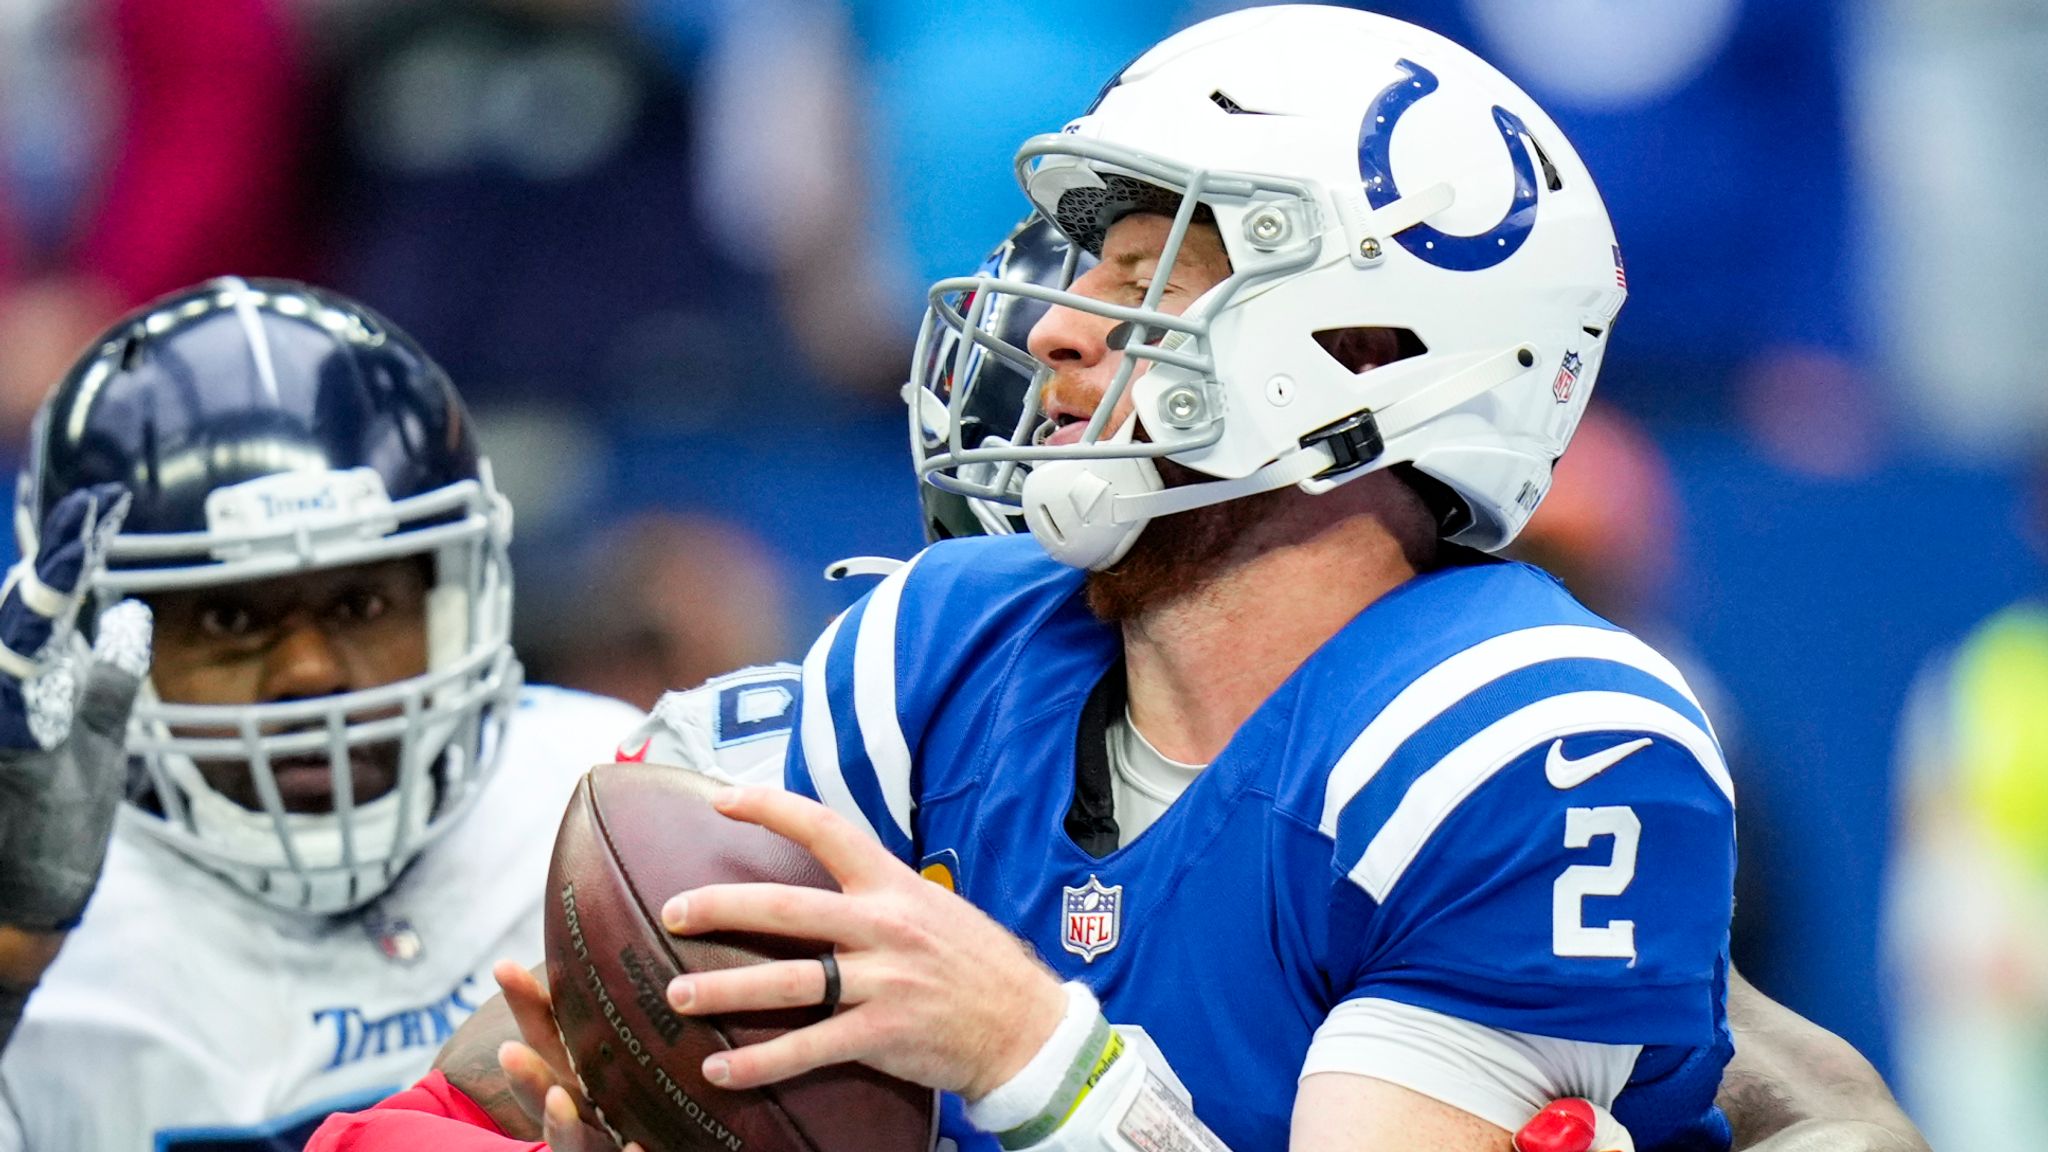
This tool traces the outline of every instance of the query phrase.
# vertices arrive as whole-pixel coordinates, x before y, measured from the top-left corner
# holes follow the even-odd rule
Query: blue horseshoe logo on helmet
[[[1512,256],[1525,241],[1535,221],[1538,199],[1536,167],[1529,150],[1524,122],[1514,114],[1497,106],[1493,110],[1493,119],[1504,137],[1515,175],[1514,199],[1502,219],[1488,230],[1473,236],[1450,235],[1426,224],[1416,224],[1393,237],[1409,252],[1429,264],[1449,270],[1472,271],[1494,267]],[[1404,76],[1381,92],[1366,111],[1358,140],[1359,173],[1370,205],[1375,211],[1401,198],[1391,166],[1391,143],[1396,125],[1407,109],[1439,88],[1438,78],[1423,66],[1403,58],[1397,64]]]

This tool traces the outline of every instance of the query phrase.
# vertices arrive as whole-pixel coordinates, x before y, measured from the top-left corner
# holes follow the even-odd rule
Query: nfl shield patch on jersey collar
[[[407,918],[391,916],[374,908],[365,914],[362,920],[363,927],[383,955],[392,962],[408,966],[415,964],[424,957],[424,943],[419,933]]]
[[[1087,883],[1079,887],[1063,887],[1062,905],[1063,917],[1062,943],[1065,949],[1091,963],[1098,956],[1116,947],[1120,939],[1121,908],[1123,885],[1105,886],[1092,874]]]

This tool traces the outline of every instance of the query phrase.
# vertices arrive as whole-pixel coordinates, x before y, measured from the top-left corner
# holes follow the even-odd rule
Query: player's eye
[[[360,588],[350,590],[341,596],[334,606],[334,616],[343,621],[353,623],[367,623],[383,617],[389,610],[389,600],[384,594],[374,589]]]
[[[202,633],[210,637],[233,639],[246,638],[256,630],[255,615],[244,605],[228,603],[215,603],[204,606],[200,611],[198,621]]]

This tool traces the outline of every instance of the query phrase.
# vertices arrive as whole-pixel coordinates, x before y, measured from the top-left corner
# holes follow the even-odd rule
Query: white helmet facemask
[[[98,585],[103,604],[134,595],[237,583],[416,555],[426,557],[434,572],[426,603],[427,672],[389,684],[320,698],[247,705],[167,704],[147,685],[131,719],[128,748],[146,774],[154,809],[139,810],[141,827],[269,904],[295,913],[336,914],[364,905],[387,889],[413,859],[464,814],[492,767],[522,679],[510,646],[510,507],[495,489],[485,460],[479,476],[394,503],[374,470],[282,472],[214,491],[208,499],[209,532],[117,536],[109,549],[109,569]],[[272,765],[323,757],[331,773],[332,812],[287,812]],[[357,799],[351,757],[368,747],[396,748],[395,786],[376,799]],[[249,771],[261,809],[252,811],[209,784],[200,765],[224,762]]]
[[[1022,146],[1017,175],[1032,204],[1079,248],[1098,253],[1107,229],[1131,211],[1172,216],[1151,286],[1136,308],[983,274],[934,285],[908,389],[920,476],[949,491],[1022,510],[1033,532],[1056,558],[1089,569],[1115,564],[1152,518],[1292,485],[1315,494],[1395,463],[1439,480],[1464,505],[1449,538],[1488,550],[1506,545],[1534,509],[1586,402],[1623,291],[1611,226],[1590,177],[1548,116],[1495,69],[1442,37],[1382,16],[1314,5],[1245,9],[1195,26],[1163,42],[1124,71],[1083,118]],[[1050,372],[987,329],[1005,295],[1041,301],[1108,319],[1122,360],[1078,443],[1035,443],[1038,399]],[[970,446],[957,434],[973,390],[937,388],[935,374],[971,382],[977,356],[1038,370],[1016,433]],[[1219,231],[1232,271],[1177,316],[1158,305],[1191,228],[1205,215]],[[1329,351],[1329,336],[1362,329],[1396,332],[1413,354],[1359,371]],[[1163,489],[1153,460],[1168,457],[1206,479]],[[1144,435],[1109,422],[1127,396]]]

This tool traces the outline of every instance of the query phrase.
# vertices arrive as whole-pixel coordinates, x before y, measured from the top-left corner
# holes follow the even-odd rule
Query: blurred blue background
[[[982,0],[215,0],[11,0],[0,32],[0,453],[86,338],[124,308],[213,273],[290,274],[329,283],[390,314],[440,358],[469,398],[520,518],[521,642],[533,673],[638,699],[746,661],[795,654],[855,592],[818,579],[827,562],[852,554],[905,555],[920,545],[898,393],[926,282],[970,269],[1026,208],[1009,174],[1016,144],[1071,118],[1122,64],[1172,29],[1235,5],[1174,0]],[[1500,64],[1555,115],[1600,180],[1626,253],[1631,293],[1599,386],[1625,469],[1648,469],[1662,497],[1607,505],[1585,533],[1530,544],[1588,590],[1617,584],[1607,609],[1687,651],[1739,732],[1745,873],[1737,955],[1752,979],[1896,1071],[1897,967],[1882,960],[1899,801],[1899,738],[1910,686],[1985,615],[2042,587],[2030,482],[2048,419],[2045,221],[2029,197],[2048,175],[2048,7],[1943,5],[1936,0],[1391,0],[1371,7],[1440,30]]]

